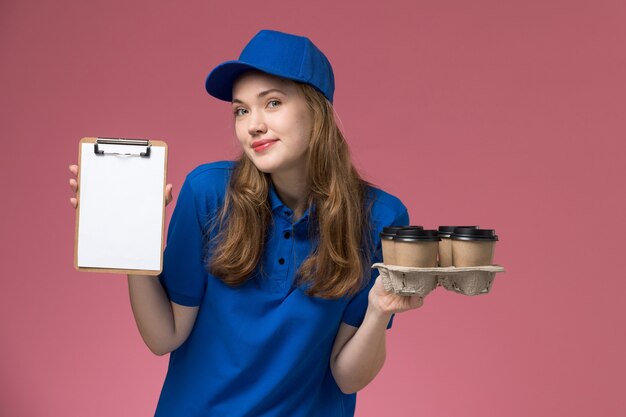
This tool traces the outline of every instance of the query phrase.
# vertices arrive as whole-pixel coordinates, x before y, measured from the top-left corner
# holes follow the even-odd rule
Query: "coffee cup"
[[[410,267],[436,267],[437,263],[438,247],[440,239],[436,230],[427,230],[415,228],[405,228],[397,231],[393,239],[396,265]]]
[[[462,227],[458,227],[451,233],[452,255],[453,266],[458,267],[486,266],[492,264],[495,247],[498,237],[493,229],[485,229]]]
[[[398,230],[405,229],[423,229],[423,226],[396,226],[384,227],[380,235],[382,248],[383,258],[383,263],[390,265],[396,265],[395,249],[395,245],[394,238]]]
[[[453,266],[452,255],[452,245],[451,234],[453,233],[454,229],[458,227],[463,228],[478,228],[478,226],[439,226],[438,231],[438,236],[442,239],[439,243],[439,267],[448,267]]]

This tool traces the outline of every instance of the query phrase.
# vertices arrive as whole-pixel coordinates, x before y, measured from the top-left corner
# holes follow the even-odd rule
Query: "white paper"
[[[150,157],[108,155],[95,155],[93,143],[83,143],[81,151],[79,216],[77,254],[78,267],[150,270],[159,271],[161,257],[163,220],[165,152],[165,147],[152,147]],[[138,147],[129,145],[99,145],[99,149],[109,152],[128,153],[130,148],[134,153]]]

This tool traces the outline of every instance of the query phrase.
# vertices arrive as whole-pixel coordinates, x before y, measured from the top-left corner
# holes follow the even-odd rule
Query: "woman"
[[[367,385],[381,369],[385,358],[385,329],[391,326],[392,314],[422,306],[422,298],[388,294],[369,266],[381,258],[379,233],[384,226],[409,224],[407,210],[400,200],[362,181],[350,160],[348,147],[333,117],[334,76],[329,62],[308,38],[264,29],[245,46],[239,60],[221,64],[208,75],[205,88],[213,96],[232,103],[236,135],[243,149],[239,160],[203,164],[186,176],[170,223],[161,278],[133,275],[128,277],[132,308],[141,334],[149,348],[158,355],[171,352],[169,368],[156,412],[156,416],[353,416],[357,391]],[[166,186],[167,201],[171,200],[171,185]]]

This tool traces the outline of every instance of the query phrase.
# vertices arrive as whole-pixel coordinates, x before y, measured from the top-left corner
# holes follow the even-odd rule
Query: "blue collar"
[[[277,215],[291,219],[293,215],[293,210],[284,204],[278,195],[274,186],[270,180],[269,187],[269,191],[268,196],[270,201],[270,205],[273,213]],[[298,219],[294,225],[297,225],[301,223],[308,222],[309,216],[310,218],[311,207],[307,207],[301,218]]]

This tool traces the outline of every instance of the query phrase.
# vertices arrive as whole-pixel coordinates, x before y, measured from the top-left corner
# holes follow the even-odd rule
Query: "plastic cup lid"
[[[412,225],[408,226],[394,226],[384,227],[381,233],[380,234],[381,238],[390,239],[392,239],[396,234],[398,230],[407,229],[423,229],[423,226],[415,225]]]
[[[405,229],[398,230],[394,238],[395,241],[403,241],[407,242],[418,241],[440,241],[437,230],[428,230],[413,228],[403,228]]]
[[[484,229],[464,227],[456,227],[451,235],[451,238],[456,240],[481,241],[497,241],[498,237],[493,229]]]
[[[449,238],[452,233],[453,233],[455,228],[473,228],[475,229],[479,227],[477,226],[439,226],[438,231],[440,237]]]
[[[387,227],[384,227],[380,234],[380,238],[391,239],[395,236],[397,231],[402,229],[405,227],[409,227],[407,226],[391,226]]]

